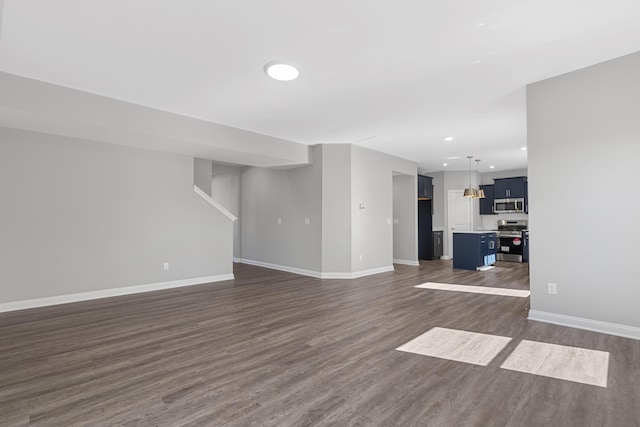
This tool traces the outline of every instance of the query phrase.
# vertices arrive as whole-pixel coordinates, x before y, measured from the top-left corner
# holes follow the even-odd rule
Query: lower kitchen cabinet
[[[497,243],[497,237],[495,232],[459,232],[453,234],[453,268],[473,270],[496,263]]]
[[[529,231],[524,231],[523,234],[523,262],[529,262]]]
[[[432,259],[437,260],[441,258],[443,254],[443,231],[432,231],[432,238],[433,246]]]

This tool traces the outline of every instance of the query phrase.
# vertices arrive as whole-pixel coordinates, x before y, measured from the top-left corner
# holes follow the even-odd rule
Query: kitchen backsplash
[[[522,213],[504,213],[506,214],[490,215],[481,215],[482,222],[481,227],[485,230],[497,230],[497,221],[502,219],[511,220],[527,220],[529,215]]]

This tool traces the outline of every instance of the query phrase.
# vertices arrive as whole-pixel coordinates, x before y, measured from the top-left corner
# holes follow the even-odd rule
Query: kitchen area
[[[436,172],[427,177],[433,185],[428,203],[423,197],[422,206],[419,196],[419,250],[419,260],[440,259],[453,259],[453,268],[472,270],[488,270],[497,262],[529,263],[528,200],[528,183],[525,169],[495,173],[477,173],[470,175],[458,172]],[[473,192],[460,190],[468,187],[473,188]]]

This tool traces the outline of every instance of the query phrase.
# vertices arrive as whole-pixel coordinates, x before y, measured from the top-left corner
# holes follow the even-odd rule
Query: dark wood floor
[[[237,265],[234,281],[0,314],[0,425],[95,426],[329,426],[640,426],[640,341],[626,339],[526,320],[529,299],[420,289],[413,286],[428,281],[528,289],[527,264],[499,263],[496,269],[484,272],[453,271],[450,261],[432,261],[417,267],[396,265],[396,271],[354,280],[321,280],[245,265]],[[498,367],[522,339],[610,351],[609,384],[604,388],[504,370]],[[399,352],[395,348],[436,326],[513,337],[511,343],[486,367]]]

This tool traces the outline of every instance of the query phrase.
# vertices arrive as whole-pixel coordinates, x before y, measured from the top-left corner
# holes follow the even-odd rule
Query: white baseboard
[[[234,263],[240,263],[241,261],[241,259],[236,257],[233,257],[232,259]]]
[[[355,272],[350,273],[349,277],[345,277],[351,279],[352,279],[386,272],[394,271],[394,269],[393,264],[389,266],[381,267],[367,270],[363,270]]]
[[[413,266],[420,266],[419,261],[415,261],[399,259],[393,259],[393,263],[395,264],[399,264]]]
[[[640,340],[640,328],[619,324],[594,320],[558,314],[534,310],[530,309],[528,319],[531,320],[554,324],[608,334],[618,336]]]
[[[320,272],[316,271],[281,265],[252,260],[242,258],[238,261],[245,264],[247,264],[267,268],[282,271],[313,277],[318,278],[322,278]]]
[[[318,278],[323,279],[352,279],[394,270],[393,265],[384,267],[354,272],[322,272],[281,265],[246,259],[241,259],[240,262],[251,265],[282,271]]]
[[[444,255],[440,257],[440,259],[445,260],[450,260],[453,258],[447,255]]]
[[[41,298],[4,303],[0,303],[0,312],[6,312],[33,308],[77,302],[110,297],[168,289],[222,281],[231,280],[235,278],[233,274],[224,274],[222,275],[210,276],[195,278],[132,286],[108,289]]]

